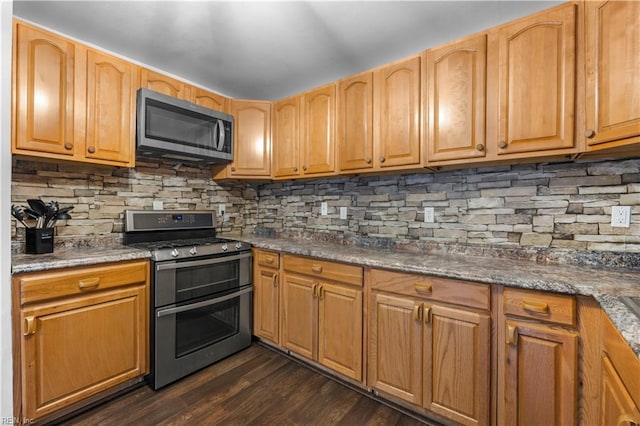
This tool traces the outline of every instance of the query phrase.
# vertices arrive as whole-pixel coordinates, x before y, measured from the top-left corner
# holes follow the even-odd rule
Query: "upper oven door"
[[[244,286],[252,283],[252,252],[241,252],[234,254],[204,258],[173,261],[156,262],[154,266],[155,277],[154,282],[155,307],[159,307],[179,303],[212,295]]]

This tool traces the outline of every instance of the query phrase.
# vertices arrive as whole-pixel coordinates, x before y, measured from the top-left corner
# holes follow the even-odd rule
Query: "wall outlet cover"
[[[224,204],[220,204],[218,207],[218,214],[221,219],[222,217],[222,221],[224,221],[224,217],[226,212],[226,207]]]
[[[327,202],[322,202],[320,212],[322,216],[326,216],[328,213],[328,206]]]
[[[153,210],[163,210],[163,201],[159,201],[155,200],[153,202]]]
[[[630,206],[613,206],[611,216],[611,227],[630,227],[631,208]]]
[[[435,216],[434,207],[424,207],[424,223],[434,223],[435,220]]]
[[[347,207],[340,207],[340,219],[346,220],[347,218],[348,211]]]

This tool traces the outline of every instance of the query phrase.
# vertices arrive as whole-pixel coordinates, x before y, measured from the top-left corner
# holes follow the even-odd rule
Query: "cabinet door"
[[[602,403],[601,408],[601,425],[622,426],[634,426],[640,424],[640,412],[621,380],[610,360],[605,354],[602,360],[602,386],[601,399]]]
[[[198,105],[217,111],[227,113],[229,100],[223,96],[204,90],[200,88],[194,87],[191,91],[191,102]]]
[[[149,89],[159,93],[185,100],[190,100],[190,88],[185,83],[165,75],[143,68],[142,67],[140,77],[140,83],[141,87]]]
[[[229,168],[229,175],[236,177],[269,177],[271,173],[271,103],[262,101],[231,100],[231,113],[234,117],[234,159]]]
[[[574,108],[576,61],[575,21],[576,7],[573,3],[500,27],[498,35],[499,39],[498,94],[499,98],[498,119],[498,155],[574,148]]]
[[[274,177],[298,176],[300,172],[299,166],[300,156],[300,98],[296,96],[276,102],[274,106],[274,119],[273,130],[274,134],[273,155],[273,173]]]
[[[585,3],[586,17],[586,30],[587,102],[586,111],[588,144],[592,146],[612,141],[640,142],[640,1],[589,1]]]
[[[341,171],[363,169],[369,169],[373,167],[373,72],[366,72],[356,76],[344,79],[338,83],[337,145],[339,149],[339,167]]]
[[[376,119],[377,123],[377,166],[383,168],[419,164],[421,160],[420,141],[420,57],[416,56],[402,62],[386,66],[376,71],[376,79],[375,84],[377,107]]]
[[[73,43],[65,39],[22,23],[14,23],[15,32],[14,81],[15,93],[13,103],[14,107],[13,116],[15,121],[14,144],[14,153],[18,153],[22,150],[36,152],[57,154],[71,157],[75,154],[74,139],[74,72],[75,50]]]
[[[89,49],[86,58],[87,71],[86,127],[86,138],[85,157],[92,159],[134,165],[135,137],[135,75],[136,67],[129,62]]]
[[[485,314],[466,311],[460,309],[440,306],[429,306],[425,303],[422,314],[425,325],[424,354],[424,405],[426,409],[465,425],[488,425],[490,420],[490,386],[491,356],[490,317]]]
[[[485,122],[486,100],[485,92],[486,80],[486,36],[485,34],[426,51],[426,78],[422,80],[426,88],[427,109],[426,124],[428,163],[449,160],[457,160],[484,157],[486,152],[485,133]]]
[[[254,334],[257,336],[275,343],[279,343],[279,314],[279,279],[277,270],[266,268],[254,267],[254,278],[253,282],[254,288]]]
[[[369,324],[369,331],[368,374],[367,385],[376,389],[418,405],[422,404],[422,323],[420,315],[421,303],[409,298],[391,296],[379,293],[373,293],[370,297]]]
[[[290,274],[284,274],[284,279],[282,283],[282,316],[281,321],[282,345],[296,353],[311,359],[315,359],[316,355],[317,329],[317,306],[315,294],[318,285],[317,281],[301,276]]]
[[[105,292],[99,295],[78,297],[62,303],[43,305],[25,310],[21,313],[22,331],[22,382],[23,396],[22,400],[24,416],[28,418],[38,418],[126,381],[146,373],[147,345],[147,303],[145,287],[135,287],[122,290]]]
[[[505,415],[504,423],[511,425],[525,425],[533,423],[548,425],[576,425],[577,375],[577,359],[578,339],[575,333],[560,328],[506,320],[507,345],[504,365],[505,373]]]
[[[335,85],[332,84],[303,94],[301,98],[301,108],[303,120],[301,124],[302,134],[302,148],[301,157],[303,174],[307,175],[323,173],[330,173],[335,171]]]
[[[362,291],[354,288],[343,286],[322,283],[318,289],[319,303],[318,332],[318,362],[346,376],[358,381],[362,380]]]

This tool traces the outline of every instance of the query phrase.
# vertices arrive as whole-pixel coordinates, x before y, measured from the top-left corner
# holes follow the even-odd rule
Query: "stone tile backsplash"
[[[163,201],[165,209],[216,209],[224,202],[227,213],[219,231],[229,234],[254,232],[330,240],[351,244],[389,246],[434,246],[499,247],[506,250],[521,249],[525,251],[567,249],[580,251],[640,253],[640,158],[630,160],[532,164],[469,169],[419,174],[346,177],[266,183],[218,182],[212,180],[209,168],[155,160],[140,161],[135,169],[13,160],[12,203],[22,204],[32,196],[74,205],[71,219],[57,227],[57,240],[94,237],[118,239],[122,236],[124,209],[151,209],[154,201]],[[631,228],[611,228],[610,223],[611,206],[632,205]],[[18,248],[23,237],[23,230],[12,221],[12,236]],[[434,207],[435,223],[424,223],[423,207]],[[320,205],[325,200],[328,204],[328,216],[320,216]],[[339,207],[348,207],[348,219],[339,219]]]

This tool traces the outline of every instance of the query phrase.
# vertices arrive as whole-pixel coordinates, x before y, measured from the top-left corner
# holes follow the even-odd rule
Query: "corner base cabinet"
[[[148,286],[149,266],[147,261],[132,261],[98,266],[64,269],[18,275],[13,278],[14,302],[14,342],[19,342],[19,359],[15,360],[15,387],[21,391],[16,394],[16,412],[25,418],[36,419],[42,418],[128,381],[148,373]]]

